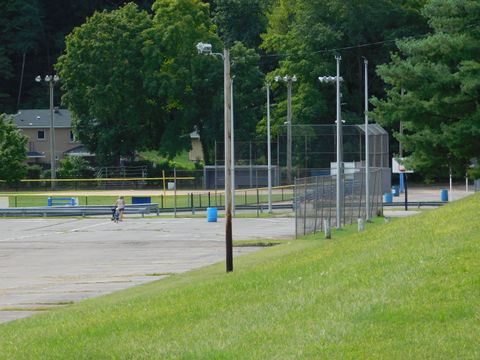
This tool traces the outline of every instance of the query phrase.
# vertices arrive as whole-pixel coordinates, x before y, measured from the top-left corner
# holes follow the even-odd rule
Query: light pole
[[[368,60],[364,57],[365,77],[365,183],[366,205],[366,214],[365,219],[368,220],[370,219],[370,192],[369,169],[369,135],[368,112]]]
[[[278,82],[282,81],[287,83],[287,181],[290,185],[292,181],[292,147],[292,83],[297,81],[297,77],[294,75],[292,76],[287,75],[283,76],[275,76],[275,81]]]
[[[329,83],[336,82],[336,127],[337,131],[336,138],[336,160],[337,166],[336,189],[336,227],[341,229],[341,214],[343,207],[342,205],[343,187],[342,179],[343,175],[343,153],[342,130],[341,110],[340,89],[340,82],[344,80],[340,75],[340,66],[341,56],[337,55],[335,56],[337,68],[337,73],[335,77],[331,76],[322,76],[318,78],[322,83]]]
[[[399,176],[400,185],[399,183],[400,190],[399,188],[400,193],[403,193],[405,190],[405,180],[404,182],[405,177],[404,173],[400,173]],[[399,155],[403,160],[403,146],[402,141],[403,140],[399,141]],[[400,125],[399,132],[400,130],[400,135],[403,136],[404,129],[403,126],[403,121],[400,121]],[[402,87],[401,91],[401,95],[403,98],[405,91]]]
[[[235,214],[235,153],[234,148],[235,150],[234,139],[234,114],[233,89],[234,77],[236,76],[231,76],[231,85],[230,89],[231,105],[231,160],[232,168],[231,172],[232,186],[232,212],[234,216]]]
[[[218,56],[222,58],[224,65],[224,117],[225,167],[225,205],[226,227],[226,271],[229,272],[233,271],[233,250],[232,227],[232,195],[231,162],[232,158],[231,153],[231,97],[230,55],[229,50],[225,48],[223,54],[219,53],[213,53],[211,44],[199,42],[196,46],[199,54]]]
[[[44,81],[49,84],[50,102],[50,153],[51,175],[51,190],[55,189],[56,168],[55,159],[55,144],[54,121],[54,86],[60,79],[56,74],[54,75],[45,75]],[[35,81],[40,83],[42,80],[41,76],[36,76]]]
[[[270,83],[266,81],[267,103],[267,169],[268,175],[267,173],[268,185],[268,212],[272,214],[272,185],[271,162],[271,134],[270,129],[271,131],[270,120]]]

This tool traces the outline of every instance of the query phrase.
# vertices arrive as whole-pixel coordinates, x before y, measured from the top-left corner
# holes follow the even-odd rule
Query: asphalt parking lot
[[[40,218],[32,219],[0,219],[0,323],[31,315],[39,309],[53,307],[100,295],[162,278],[165,274],[182,272],[225,260],[225,224],[223,218],[216,223],[209,223],[204,219],[169,219],[153,217],[149,218],[129,218],[117,224],[105,218],[77,219]],[[234,220],[233,228],[235,240],[290,238],[294,236],[294,218],[247,219],[239,218]],[[234,256],[260,249],[259,248],[234,248]]]

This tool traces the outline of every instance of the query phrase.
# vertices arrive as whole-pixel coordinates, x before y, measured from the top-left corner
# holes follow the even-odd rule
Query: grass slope
[[[480,358],[480,220],[480,195],[420,215],[383,224],[378,222],[370,225],[364,233],[356,234],[352,229],[336,232],[334,240],[296,240],[239,258],[235,261],[235,272],[227,275],[220,264],[81,303],[0,326],[0,358],[64,359],[69,358],[82,359],[166,359],[171,358],[194,359],[298,359],[321,358],[355,359],[370,358],[407,359],[469,359]]]

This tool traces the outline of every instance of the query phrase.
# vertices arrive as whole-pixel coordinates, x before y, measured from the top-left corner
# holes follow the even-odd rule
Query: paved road
[[[131,218],[117,224],[105,219],[0,219],[0,323],[31,315],[34,308],[49,307],[100,295],[161,278],[161,274],[182,272],[225,260],[224,232],[225,222],[220,218],[218,223],[209,223],[204,219],[165,219],[155,218]],[[234,219],[234,239],[258,239],[291,238],[294,233],[294,218],[273,218],[269,219]],[[234,255],[257,250],[259,248],[234,248]]]
[[[443,188],[449,190],[448,186],[443,187],[441,186],[415,186],[408,188],[408,201],[417,202],[441,201],[440,193]],[[461,199],[474,193],[472,187],[470,187],[468,193],[464,186],[458,186],[453,187],[453,190],[448,192],[449,201],[453,201]],[[405,199],[405,194],[403,193],[398,196],[393,196],[393,203],[403,203]]]

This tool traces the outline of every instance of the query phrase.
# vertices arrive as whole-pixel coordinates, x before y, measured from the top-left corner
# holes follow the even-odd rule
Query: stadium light
[[[287,75],[283,76],[278,76],[278,75],[274,77],[276,82],[282,82],[282,81],[287,83],[287,180],[288,184],[292,184],[292,177],[291,179],[292,173],[292,83],[297,82],[297,78],[295,75],[291,76]]]
[[[342,207],[343,185],[342,181],[343,173],[343,153],[342,130],[341,109],[340,82],[344,80],[340,75],[340,64],[341,58],[340,54],[335,56],[337,68],[337,72],[336,76],[321,76],[318,78],[321,83],[336,83],[336,127],[337,131],[336,138],[336,160],[337,166],[336,189],[336,227],[341,229],[341,217],[343,206]]]
[[[55,155],[55,144],[54,121],[54,85],[60,80],[59,76],[55,74],[56,75],[45,75],[44,81],[49,84],[50,100],[50,154],[51,176],[51,190],[55,189],[56,170]],[[42,79],[40,75],[35,77],[35,82],[41,83]]]

